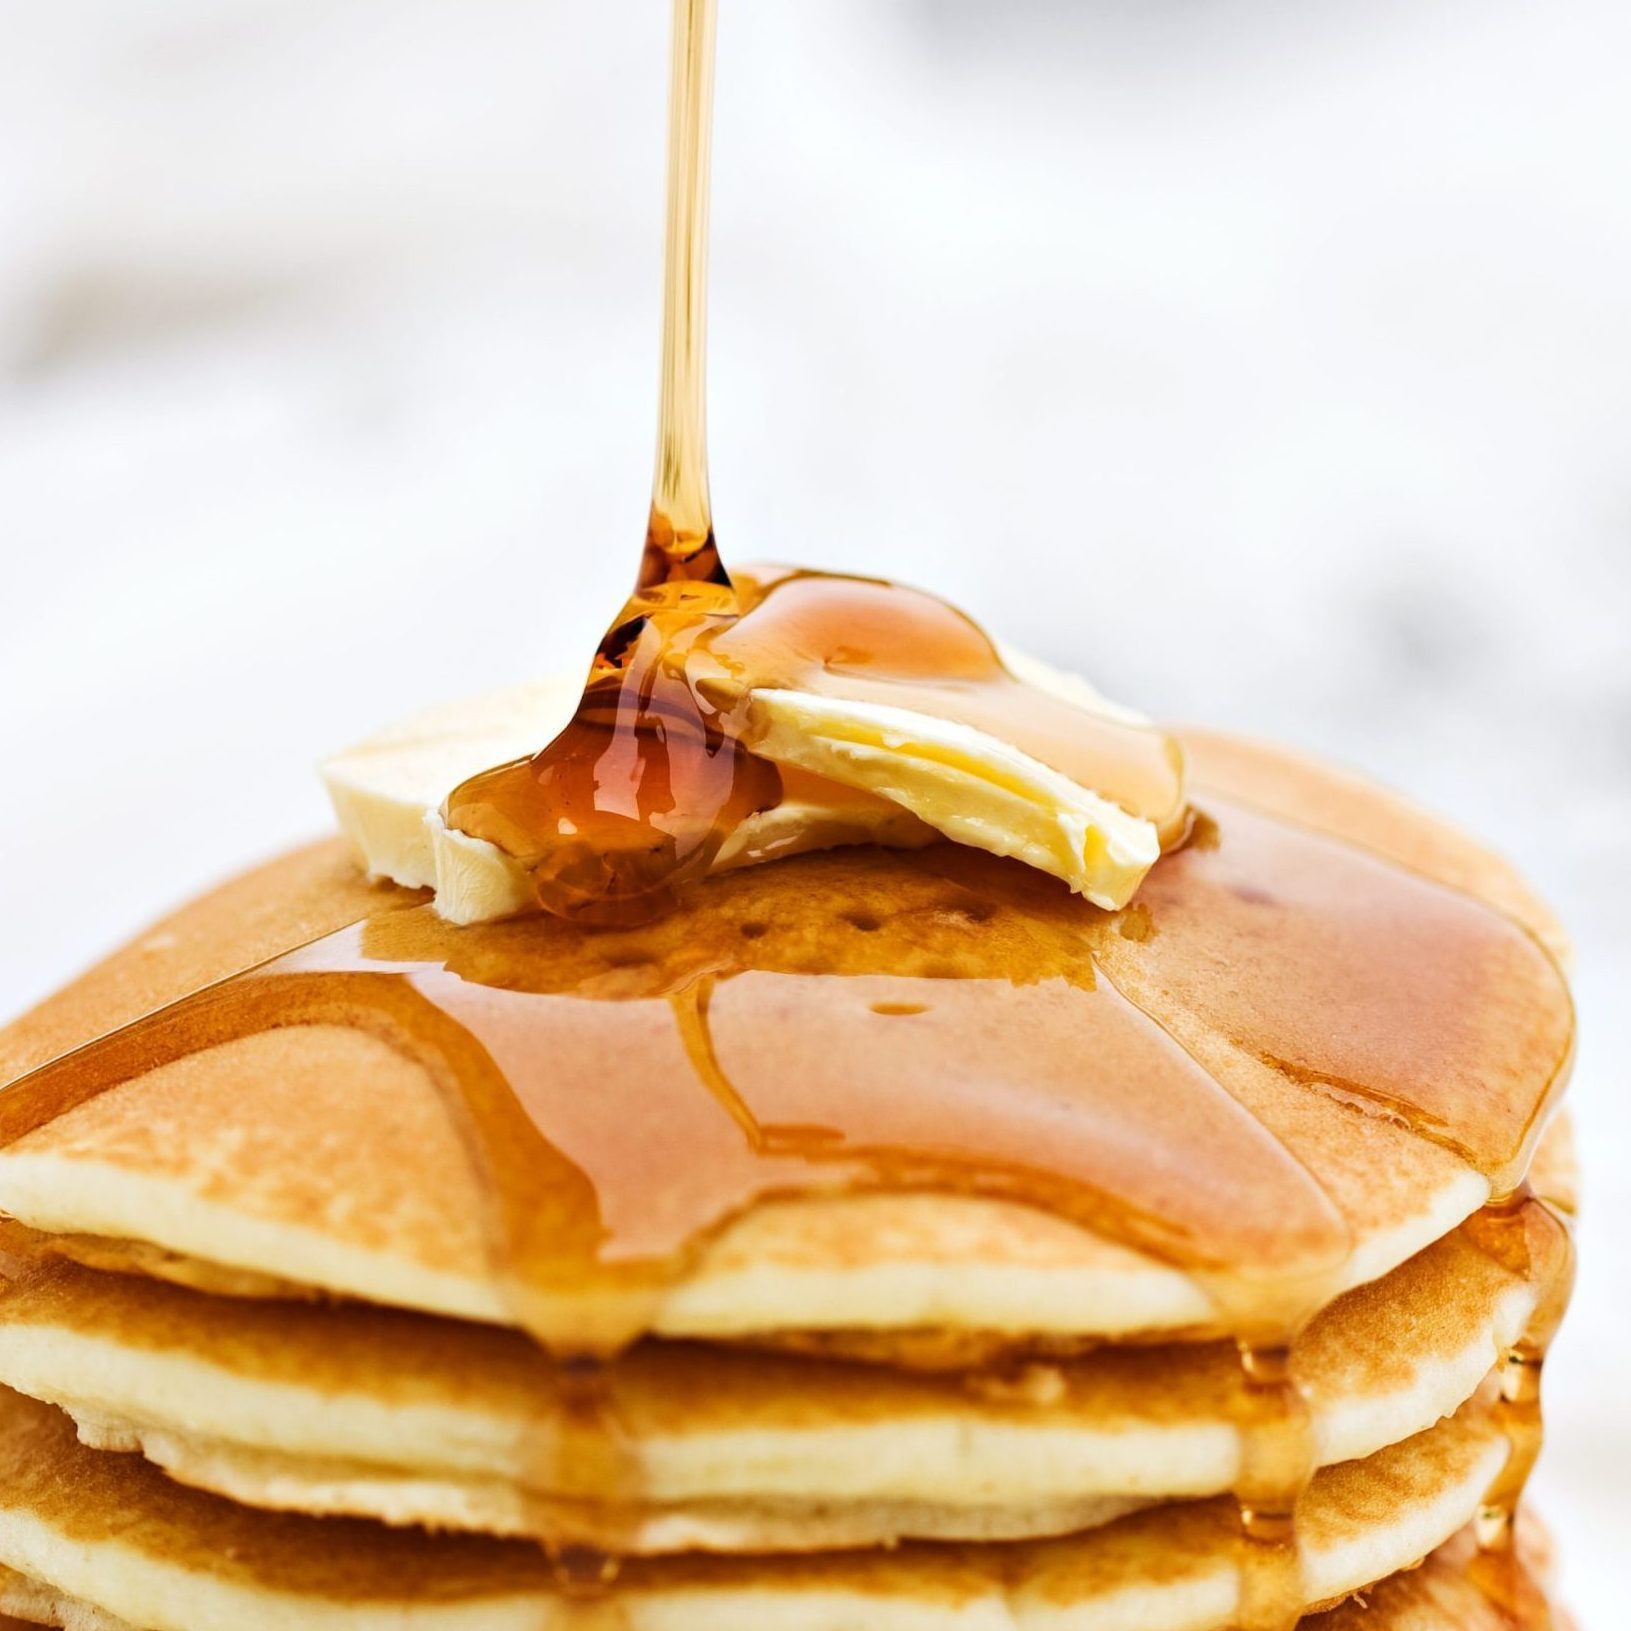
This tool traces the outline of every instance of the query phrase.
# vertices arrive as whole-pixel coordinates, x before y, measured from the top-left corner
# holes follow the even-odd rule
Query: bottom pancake
[[[1468,1574],[1458,1546],[1434,1553],[1420,1567],[1386,1580],[1361,1598],[1351,1598],[1338,1608],[1304,1619],[1301,1631],[1575,1631],[1574,1622],[1551,1607],[1509,1613],[1490,1600]],[[69,1631],[140,1631],[132,1626],[19,1576],[0,1577],[0,1599],[28,1614],[27,1621],[0,1615],[0,1631],[35,1631],[39,1625],[62,1627]]]
[[[539,1550],[524,1543],[392,1529],[367,1521],[258,1512],[174,1483],[139,1457],[100,1453],[77,1442],[69,1419],[51,1406],[0,1391],[0,1564],[17,1576],[0,1594],[0,1609],[68,1624],[75,1631],[386,1631],[854,1631],[1100,1631],[1137,1624],[1141,1631],[1222,1631],[1236,1616],[1240,1593],[1240,1545],[1231,1501],[1215,1500],[1159,1507],[1086,1534],[1051,1541],[975,1546],[923,1544],[810,1558],[688,1558],[628,1563],[616,1591],[586,1600],[561,1591],[560,1578]],[[1327,1469],[1309,1491],[1301,1524],[1304,1596],[1308,1605],[1329,1604],[1428,1555],[1468,1522],[1508,1451],[1483,1396],[1452,1419],[1368,1460]]]
[[[1304,1621],[1302,1631],[1576,1631],[1575,1622],[1550,1600],[1551,1544],[1537,1524],[1524,1519],[1518,1558],[1503,1561],[1492,1571],[1484,1566],[1492,1560],[1479,1558],[1470,1530],[1461,1532],[1414,1569],[1402,1571],[1328,1611]]]
[[[1511,1608],[1487,1594],[1471,1572],[1473,1546],[1465,1531],[1414,1568],[1399,1573],[1331,1609],[1303,1620],[1302,1631],[1575,1631],[1574,1622],[1549,1603],[1543,1581],[1520,1564],[1520,1591],[1526,1599]],[[63,1627],[70,1631],[140,1631],[135,1627],[22,1576],[0,1570],[0,1602],[28,1616],[27,1621],[0,1616],[0,1631],[32,1631],[36,1625]]]

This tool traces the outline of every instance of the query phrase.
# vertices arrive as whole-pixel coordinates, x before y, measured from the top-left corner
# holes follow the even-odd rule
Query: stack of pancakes
[[[1505,1511],[1533,1447],[1532,1400],[1512,1378],[1536,1368],[1567,1266],[1554,1219],[1573,1208],[1567,1133],[1549,1115],[1567,1052],[1567,997],[1541,989],[1557,930],[1505,866],[1406,806],[1281,756],[1198,742],[1200,849],[1226,855],[1249,819],[1324,834],[1416,887],[1491,916],[1532,949],[1477,998],[1546,1043],[1505,1076],[1490,1061],[1519,1047],[1484,1008],[1398,1035],[1438,1039],[1410,1069],[1499,1094],[1534,1158],[1526,1189],[1492,1199],[1469,1132],[1251,1042],[1242,1012],[1265,999],[1286,876],[1230,885],[1263,928],[1256,958],[1222,960],[1184,928],[1203,875],[1163,860],[1133,909],[1112,919],[1048,888],[952,914],[947,903],[1003,870],[869,852],[795,860],[706,885],[702,921],[586,938],[599,1014],[615,1029],[622,987],[683,956],[730,982],[707,926],[726,922],[756,969],[792,967],[789,920],[849,923],[870,975],[832,951],[833,978],[952,982],[970,970],[909,963],[936,935],[958,935],[988,985],[1013,947],[1005,914],[1094,926],[1081,951],[1212,1070],[1330,1204],[1346,1249],[1309,1272],[1282,1390],[1311,1471],[1284,1532],[1243,1527],[1267,1388],[1245,1368],[1254,1264],[1231,1260],[1227,1288],[1199,1242],[1169,1250],[993,1182],[783,1182],[730,1209],[650,1290],[631,1340],[589,1359],[572,1332],[602,1327],[605,1287],[588,1278],[552,1285],[547,1319],[516,1293],[513,1236],[434,1061],[345,1003],[267,1027],[168,1046],[191,994],[358,922],[424,924],[419,898],[360,879],[336,844],[290,855],[196,902],[0,1034],[0,1197],[8,1278],[0,1302],[0,1608],[27,1621],[98,1631],[595,1627],[637,1631],[1209,1631],[1305,1621],[1321,1631],[1478,1631],[1556,1625]],[[1329,948],[1346,981],[1308,1012],[1375,1024],[1377,1002],[1409,1003],[1391,977],[1354,996],[1352,879]],[[685,1152],[657,1116],[640,1140],[645,1205],[685,1188]],[[594,1105],[601,1085],[551,1030],[548,1007],[522,1041],[572,1079],[566,1104]],[[1173,1174],[1175,1184],[1233,1184],[1230,1203],[1268,1240],[1278,1223],[1251,1172]],[[92,1092],[60,1094],[85,1046],[145,1022]],[[818,1046],[789,1011],[781,1075],[819,1077]],[[927,1002],[872,1002],[867,1011],[905,1027]],[[1389,924],[1403,943],[1438,920]],[[558,1172],[536,1173],[543,1216]]]

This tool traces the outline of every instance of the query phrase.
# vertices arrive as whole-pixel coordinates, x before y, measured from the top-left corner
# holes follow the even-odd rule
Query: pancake
[[[956,846],[807,855],[708,880],[653,923],[592,929],[540,917],[454,929],[407,891],[362,885],[327,846],[290,856],[192,906],[0,1036],[0,1245],[12,1280],[0,1297],[0,1609],[96,1629],[590,1627],[594,1631],[1094,1631],[1277,1631],[1382,1582],[1399,1624],[1431,1628],[1472,1578],[1483,1603],[1539,1440],[1538,1375],[1571,1278],[1572,1161],[1556,1111],[1574,1028],[1555,924],[1502,863],[1400,801],[1281,753],[1196,735],[1195,825],[1120,913],[1090,910],[1045,876]],[[1413,1585],[1394,1581],[1476,1519],[1488,1549],[1463,1567],[1447,1549]]]
[[[358,1521],[267,1514],[175,1485],[138,1457],[105,1455],[78,1445],[66,1416],[9,1392],[0,1396],[0,1564],[23,1579],[0,1590],[0,1609],[47,1614],[77,1602],[143,1631],[270,1631],[274,1628],[459,1628],[626,1627],[630,1631],[835,1631],[946,1628],[1082,1631],[1137,1625],[1144,1631],[1223,1631],[1239,1603],[1241,1546],[1230,1501],[1169,1504],[1063,1540],[973,1547],[917,1545],[816,1558],[684,1559],[628,1564],[616,1593],[584,1603],[561,1597],[557,1576],[539,1551],[523,1543],[392,1530]],[[1327,1470],[1314,1480],[1302,1512],[1303,1592],[1309,1606],[1335,1601],[1428,1555],[1466,1523],[1508,1451],[1481,1399],[1442,1425],[1366,1460]]]
[[[1467,1573],[1470,1537],[1460,1536],[1425,1559],[1419,1567],[1394,1576],[1330,1610],[1304,1619],[1304,1631],[1575,1631],[1574,1622],[1547,1605],[1538,1587],[1532,1600],[1512,1613],[1494,1603]],[[134,1631],[128,1625],[20,1576],[0,1574],[0,1597],[31,1613],[31,1623],[0,1616],[0,1631],[28,1631],[32,1622],[71,1627],[73,1631]]]
[[[1007,983],[940,1044],[955,1053],[998,1024],[1020,1037],[1063,1023],[1069,987],[1101,972],[1226,1090],[1189,1134],[1199,1153],[1220,1130],[1240,1151],[1202,1186],[1168,1190],[1264,1253],[1313,1306],[1392,1269],[1450,1230],[1490,1196],[1491,1178],[1444,1134],[1448,1116],[1412,1115],[1339,1070],[1361,1036],[1419,1082],[1536,1120],[1567,1050],[1566,1005],[1556,1006],[1555,927],[1503,864],[1408,807],[1268,751],[1194,738],[1202,805],[1232,802],[1226,858],[1252,857],[1260,828],[1291,856],[1285,887],[1397,888],[1412,894],[1424,938],[1466,919],[1473,893],[1524,925],[1490,966],[1410,965],[1410,978],[1444,985],[1430,998],[1389,982],[1317,996],[1347,1018],[1331,1049],[1286,1028],[1264,1004],[1282,981],[1304,981],[1311,953],[1288,939],[1282,968],[1252,915],[1263,903],[1196,845],[1159,865],[1129,913],[1087,921],[1066,897],[1000,876],[1024,898],[1012,909],[979,892],[996,875],[964,852],[817,856],[711,882],[704,907],[645,930],[538,942],[534,928],[440,929],[397,890],[363,891],[326,847],[288,858],[187,910],[0,1036],[0,1069],[12,1080],[58,1053],[346,918],[373,911],[359,937],[367,954],[457,967],[466,993],[484,962],[526,944],[547,963],[539,988],[636,997],[729,938],[731,978],[716,987],[712,1023],[722,1053],[747,1060],[742,1097],[787,1091],[785,1058],[799,1059],[798,1093],[828,1103],[863,1065],[835,1043],[869,1047],[875,1030],[817,1004],[760,1060],[741,1028],[818,954],[843,997],[944,995],[946,974],[1011,969],[1018,946],[1052,981]],[[362,1015],[232,1038],[137,1071],[0,1151],[0,1209],[94,1263],[130,1265],[229,1291],[314,1290],[503,1324],[518,1312],[487,1226],[491,1199],[429,1064],[374,1034]],[[773,1176],[753,1179],[656,1295],[639,1301],[635,1328],[670,1337],[732,1339],[782,1332],[976,1333],[1039,1342],[1207,1334],[1233,1324],[1214,1276],[1077,1219],[999,1195],[821,1187],[787,1198]],[[553,1285],[530,1296],[526,1323],[560,1345],[624,1317],[617,1286]],[[1274,1162],[1310,1197],[1306,1228],[1264,1203]],[[1142,1164],[1160,1185],[1169,1153],[1143,1148],[1136,1129],[1108,1167]],[[1251,946],[1263,990],[1215,975]],[[650,1003],[627,1000],[617,1017],[632,1037]],[[611,1102],[594,1137],[614,1136],[628,1115]],[[926,1002],[873,1001],[873,1013],[918,1012]],[[1340,846],[1297,835],[1334,828]]]
[[[0,1383],[67,1409],[88,1444],[143,1453],[178,1479],[256,1505],[548,1538],[616,1550],[810,1550],[918,1538],[1005,1539],[1081,1530],[1154,1500],[1212,1495],[1234,1488],[1242,1457],[1238,1358],[1227,1343],[1108,1348],[1058,1364],[1024,1363],[974,1375],[941,1376],[673,1342],[647,1342],[608,1368],[601,1416],[584,1424],[572,1380],[521,1336],[505,1331],[361,1305],[326,1307],[228,1299],[44,1259],[0,1293]],[[1535,1308],[1546,1263],[1542,1241],[1529,1277],[1490,1256],[1465,1228],[1325,1310],[1298,1342],[1294,1373],[1308,1401],[1316,1465],[1359,1459],[1421,1431],[1461,1407],[1521,1333]],[[597,1516],[597,1489],[573,1479],[608,1421],[638,1483],[639,1511]]]
[[[1576,1631],[1575,1622],[1550,1600],[1553,1566],[1550,1540],[1533,1520],[1525,1518],[1514,1557],[1501,1560],[1492,1575],[1478,1555],[1472,1531],[1463,1531],[1412,1570],[1402,1571],[1304,1623],[1307,1631]]]

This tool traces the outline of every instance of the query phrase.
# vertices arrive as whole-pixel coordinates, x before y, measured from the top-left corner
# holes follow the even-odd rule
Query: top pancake
[[[1556,926],[1501,861],[1390,797],[1281,753],[1194,738],[1200,842],[1160,864],[1130,911],[1110,918],[962,851],[900,859],[870,851],[793,861],[709,883],[704,907],[647,930],[541,942],[537,922],[453,932],[409,911],[415,897],[361,884],[329,845],[290,856],[195,903],[0,1035],[0,1071],[6,1080],[224,976],[372,912],[357,940],[366,956],[436,970],[457,999],[514,986],[515,958],[528,962],[521,993],[587,992],[634,1037],[686,967],[716,966],[711,1037],[748,1110],[819,1107],[864,1086],[874,1037],[922,1036],[921,1061],[969,1059],[991,1073],[1018,1035],[1059,1026],[1058,1093],[1083,1076],[1114,1112],[1095,1160],[1132,1169],[1150,1193],[1196,1210],[1284,1279],[1301,1271],[1326,1299],[1405,1260],[1484,1201],[1499,1150],[1527,1146],[1569,1052],[1569,1011],[1554,961]],[[494,1321],[512,1319],[516,1303],[492,1259],[491,1200],[433,1066],[342,1012],[239,1037],[154,1065],[136,1048],[120,1082],[0,1153],[0,1208],[84,1257],[241,1292],[302,1287]],[[784,1177],[752,1168],[733,1207],[641,1315],[646,1328],[670,1335],[729,1337],[780,1331],[961,1331],[1050,1340],[1210,1330],[1232,1322],[1216,1277],[1155,1240],[1049,1207],[1057,1196],[937,1171],[873,1193],[832,1185],[788,1197]],[[672,1066],[612,1083],[546,1029],[528,1032],[527,1064],[614,1137],[639,1225],[650,1196],[687,1203],[688,1161],[652,1117],[677,1092],[705,1098],[683,1050],[658,1055]],[[1076,996],[1095,982],[1159,1022],[1095,1079],[1091,1030],[1071,1042]],[[1162,1122],[1141,1103],[1143,1053],[1176,1040],[1219,1090]],[[606,1288],[565,1284],[527,1316],[570,1342]],[[951,1135],[985,1149],[987,1100],[948,1081],[943,1113]],[[891,1039],[892,1066],[863,1101],[886,1117],[912,1052]],[[919,1010],[977,985],[988,1008],[942,1019]],[[1386,890],[1411,903],[1407,920],[1364,922],[1364,901]],[[845,1003],[798,1008],[815,958]],[[1463,1105],[1492,1103],[1504,1118],[1482,1146]],[[561,1185],[597,1174],[581,1128]],[[779,1003],[783,1028],[761,1044],[750,1027]],[[1367,1091],[1373,1064],[1413,1100]],[[611,1231],[618,1198],[599,1185],[600,1220]],[[549,1205],[552,1179],[535,1172],[528,1194]],[[1292,1185],[1302,1211],[1278,1203],[1277,1184]],[[1511,921],[1524,929],[1490,937],[1482,925]],[[723,964],[707,936],[730,938]]]

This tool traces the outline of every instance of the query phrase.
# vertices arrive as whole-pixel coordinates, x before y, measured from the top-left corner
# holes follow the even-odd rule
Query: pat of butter
[[[1161,852],[1157,828],[1012,747],[967,726],[895,708],[844,701],[795,691],[766,689],[753,692],[748,717],[755,751],[784,769],[785,793],[780,805],[749,818],[730,837],[714,864],[718,871],[847,843],[919,848],[940,836],[1024,862],[1059,877],[1098,906],[1124,906]],[[560,677],[432,709],[324,762],[321,772],[341,826],[368,872],[410,887],[432,887],[438,912],[457,924],[484,921],[528,910],[534,899],[525,871],[495,845],[447,828],[439,812],[451,789],[483,770],[533,754],[566,725],[579,697],[579,680]],[[1082,682],[1007,651],[1003,659],[1025,683],[1068,696],[1085,707],[1126,719]]]
[[[445,826],[440,809],[450,790],[484,769],[532,755],[565,727],[580,696],[581,679],[558,677],[432,708],[324,761],[320,771],[340,825],[366,871],[411,888],[432,888],[438,913],[461,925],[513,915],[534,905],[526,872],[498,847]],[[923,847],[939,836],[908,810],[879,797],[795,775],[789,778],[787,795],[776,808],[750,817],[727,841],[714,865],[721,870],[812,850],[872,842],[900,848]]]
[[[906,811],[951,841],[1019,861],[1060,878],[1096,905],[1112,910],[1126,904],[1161,853],[1157,827],[1006,743],[961,723],[895,707],[786,690],[760,689],[750,694],[748,735],[755,752],[781,766],[792,766],[844,787],[873,794]]]

